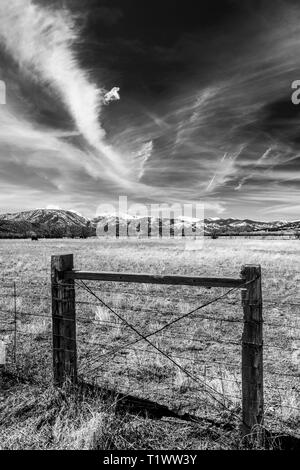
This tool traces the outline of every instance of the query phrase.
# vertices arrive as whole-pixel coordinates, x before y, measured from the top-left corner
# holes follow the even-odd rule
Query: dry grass
[[[0,248],[1,270],[0,293],[11,293],[11,288],[1,289],[1,283],[17,282],[17,311],[30,312],[31,316],[21,315],[18,324],[18,342],[17,355],[18,369],[37,383],[51,384],[51,325],[47,319],[33,315],[50,315],[51,305],[49,298],[50,258],[52,254],[74,253],[76,269],[144,272],[153,273],[238,277],[242,264],[261,264],[263,277],[265,349],[264,353],[265,373],[266,424],[274,430],[296,432],[300,419],[299,361],[300,349],[298,307],[289,304],[300,303],[299,289],[300,271],[300,245],[298,240],[205,240],[203,250],[185,250],[183,241],[91,240],[41,240],[38,244],[27,241],[1,241]],[[160,402],[185,412],[217,418],[224,416],[222,408],[215,409],[212,402],[190,378],[143,342],[109,359],[98,359],[103,353],[133,340],[137,337],[110,312],[82,291],[78,289],[77,300],[94,302],[96,305],[77,305],[78,317],[91,319],[90,324],[78,324],[79,371],[88,379],[93,379],[97,371],[100,381],[118,389]],[[239,342],[242,324],[201,319],[201,314],[210,317],[241,319],[242,313],[238,294],[230,296],[226,303],[213,304],[194,316],[150,339],[206,385],[215,389],[221,402],[232,411],[240,413],[240,348],[226,342]],[[180,448],[190,442],[196,448],[234,448],[240,446],[238,438],[232,430],[230,438],[224,433],[215,440],[209,435],[180,440],[172,426],[175,438],[171,439],[166,425],[129,417],[124,421],[104,407],[87,414],[82,403],[76,419],[65,407],[51,428],[51,443],[42,439],[39,432],[34,431],[28,446],[17,421],[14,429],[10,429],[10,445],[16,448],[103,448],[145,448],[158,445],[162,448]],[[203,290],[194,288],[118,285],[89,283],[100,290],[99,295],[132,324],[145,334],[154,331],[169,321],[220,293],[220,289]],[[13,310],[13,299],[0,296],[0,309]],[[185,437],[195,434],[195,428],[187,425]],[[112,430],[108,436],[104,433],[107,426]],[[34,406],[39,407],[40,394]],[[271,375],[275,371],[286,375]],[[13,333],[10,337],[11,348],[13,344]],[[154,434],[162,439],[159,444]],[[8,315],[1,314],[6,320]],[[178,430],[185,428],[177,425]]]
[[[0,378],[4,381],[10,381],[8,388],[5,392],[5,400],[0,400],[0,450],[33,449],[53,450],[51,449],[102,450],[124,449],[129,450],[155,450],[223,448],[229,447],[229,436],[221,433],[217,430],[208,429],[203,426],[170,420],[156,421],[127,414],[123,415],[115,414],[115,403],[104,404],[101,394],[96,393],[89,393],[85,394],[80,391],[57,390],[51,387],[47,389],[23,383],[16,383],[4,375]]]

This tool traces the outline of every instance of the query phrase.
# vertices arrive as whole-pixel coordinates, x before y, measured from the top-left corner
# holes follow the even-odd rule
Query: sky
[[[292,102],[292,83],[300,78],[300,6],[296,0],[202,0],[197,2],[168,0],[0,0],[0,94],[6,88],[5,105],[0,99],[0,213],[41,208],[57,208],[73,210],[89,217],[95,216],[100,205],[106,203],[117,204],[119,196],[127,196],[129,203],[204,204],[205,217],[248,218],[259,220],[300,220],[300,106]]]

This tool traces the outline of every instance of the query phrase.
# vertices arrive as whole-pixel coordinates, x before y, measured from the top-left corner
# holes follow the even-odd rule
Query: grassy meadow
[[[203,243],[179,240],[111,240],[107,239],[18,241],[4,239],[0,243],[0,337],[7,343],[7,366],[1,371],[0,408],[0,449],[36,448],[49,449],[213,449],[243,448],[244,443],[239,433],[239,418],[241,414],[241,357],[242,311],[240,290],[232,292],[226,297],[196,312],[148,339],[157,347],[174,360],[182,369],[143,340],[131,345],[138,337],[125,323],[81,286],[76,285],[76,301],[79,377],[83,380],[165,405],[180,414],[202,419],[201,423],[167,418],[158,421],[129,414],[121,415],[116,412],[115,403],[105,403],[100,393],[72,394],[52,388],[50,255],[74,253],[75,269],[141,272],[157,274],[179,274],[218,277],[239,277],[243,264],[260,264],[262,268],[264,341],[265,424],[268,429],[296,435],[300,422],[300,316],[300,240],[239,239],[205,239]],[[224,293],[227,289],[87,282],[95,294],[144,335],[157,330],[169,322]],[[14,311],[16,306],[17,329],[15,350]],[[16,289],[16,300],[13,296],[14,282]]]

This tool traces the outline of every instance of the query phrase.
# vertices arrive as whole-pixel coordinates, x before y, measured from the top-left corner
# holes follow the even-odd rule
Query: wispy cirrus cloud
[[[118,93],[119,88],[115,87],[109,92],[102,86],[97,85],[91,81],[88,73],[81,68],[75,54],[74,48],[79,39],[75,24],[70,13],[62,9],[54,9],[43,7],[30,0],[12,0],[0,2],[0,40],[5,47],[6,51],[17,63],[24,74],[30,76],[32,80],[39,83],[44,87],[50,87],[53,94],[59,97],[67,108],[74,123],[78,130],[90,145],[94,148],[93,152],[96,158],[104,163],[113,180],[118,180],[120,185],[127,186],[136,179],[135,167],[128,154],[122,155],[105,140],[106,133],[101,123],[101,113],[103,105],[120,98]]]
[[[80,68],[72,47],[78,37],[75,27],[70,16],[63,10],[52,10],[38,5],[29,0],[13,0],[0,2],[0,38],[7,51],[16,61],[25,74],[30,74],[34,80],[42,82],[44,86],[52,87],[54,93],[58,93],[68,109],[79,131],[86,137],[90,144],[97,146],[102,140],[106,133],[101,127],[98,120],[104,95],[104,90],[91,83],[87,74]]]
[[[2,0],[0,7],[0,52],[2,60],[0,70],[7,75],[8,104],[0,109],[0,180],[2,187],[15,193],[16,207],[22,199],[22,190],[27,196],[26,204],[35,206],[34,196],[48,204],[90,210],[93,198],[106,200],[124,192],[135,201],[205,201],[209,215],[250,215],[269,208],[271,216],[287,207],[287,193],[294,198],[293,207],[297,207],[300,145],[300,109],[290,103],[290,88],[291,81],[299,79],[300,9],[290,1],[288,8],[279,1],[270,9],[264,1],[268,22],[252,8],[246,18],[231,18],[220,27],[218,21],[213,28],[192,24],[190,31],[178,28],[177,20],[168,14],[166,23],[157,17],[151,20],[151,11],[135,20],[140,10],[124,3],[111,7],[108,3],[93,16],[89,1],[65,1],[69,10],[63,8],[58,0]],[[83,27],[79,33],[77,18]],[[106,101],[116,102],[104,107]],[[122,91],[113,87],[117,83]],[[14,200],[6,194],[6,200]]]

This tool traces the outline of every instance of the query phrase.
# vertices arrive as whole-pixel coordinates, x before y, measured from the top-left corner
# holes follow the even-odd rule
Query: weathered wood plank
[[[77,379],[77,363],[76,340],[75,294],[74,281],[70,279],[66,281],[64,275],[65,270],[73,269],[73,255],[64,255],[60,256],[52,256],[51,261],[52,314],[53,336],[53,361],[54,383],[61,387],[68,378],[74,384]]]
[[[101,281],[124,282],[138,283],[159,284],[178,285],[210,287],[240,287],[246,282],[242,279],[226,278],[217,278],[195,277],[188,276],[166,275],[153,275],[142,273],[127,273],[105,272],[99,272],[77,271],[65,271],[65,279],[72,280],[88,280]]]
[[[261,267],[248,265],[243,267],[242,274],[244,281],[250,281],[255,279],[255,281],[247,286],[242,292],[242,299],[244,314],[244,327],[242,339],[242,392],[243,424],[242,428],[244,435],[250,434],[255,426],[263,424],[264,403],[263,390],[263,326],[262,303],[261,276]]]

